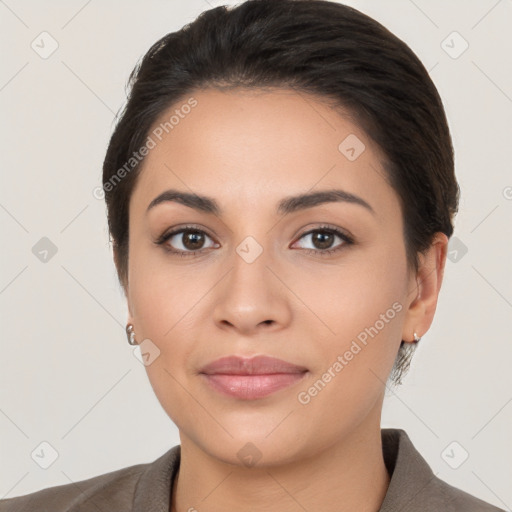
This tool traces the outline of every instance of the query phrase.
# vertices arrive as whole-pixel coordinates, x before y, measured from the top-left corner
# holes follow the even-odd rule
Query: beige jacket
[[[180,464],[180,445],[176,445],[153,462],[134,465],[74,483],[51,487],[22,496],[0,500],[0,512],[169,512],[172,484]],[[390,484],[379,512],[505,512],[487,503],[469,494],[447,484],[435,476],[426,462],[415,448],[404,430],[398,429],[381,429],[384,459],[391,476]]]

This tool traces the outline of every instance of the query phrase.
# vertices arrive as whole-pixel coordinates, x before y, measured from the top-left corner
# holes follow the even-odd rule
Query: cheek
[[[297,273],[296,277],[290,276],[294,283],[294,290],[299,297],[304,297],[304,301],[325,325],[324,331],[333,333],[343,339],[354,337],[360,331],[373,324],[397,301],[402,303],[405,297],[406,275],[405,255],[395,250],[374,246],[376,247],[363,251],[355,251],[344,259],[340,263]],[[394,318],[398,316],[391,313]]]
[[[338,356],[346,355],[347,364],[343,371],[345,377],[353,382],[373,380],[378,383],[376,376],[385,382],[394,362],[401,339],[403,320],[405,315],[406,285],[406,267],[405,254],[391,247],[381,245],[365,252],[364,256],[360,253],[346,259],[341,265],[333,266],[319,274],[306,274],[296,281],[296,294],[307,298],[306,302],[311,310],[316,314],[310,336],[318,340],[325,368],[329,367],[336,361]]]
[[[339,434],[339,429],[350,429],[369,413],[383,393],[400,344],[403,319],[405,312],[403,293],[406,265],[399,256],[383,251],[378,257],[359,261],[358,265],[341,265],[319,280],[317,276],[300,280],[301,294],[310,289],[308,305],[312,311],[317,312],[320,321],[310,322],[308,337],[315,340],[318,361],[311,379],[301,390],[302,394],[298,401],[303,405],[304,421],[312,428],[321,428],[334,437]],[[319,418],[325,419],[321,426],[315,423]]]
[[[188,420],[188,415],[183,415],[183,411],[190,407],[190,395],[186,392],[189,373],[186,366],[193,357],[193,340],[197,338],[197,319],[194,321],[193,306],[199,301],[203,286],[190,280],[190,272],[181,272],[176,266],[166,265],[163,258],[154,256],[155,251],[135,250],[130,256],[130,298],[136,331],[138,340],[149,339],[157,346],[158,355],[151,364],[145,366],[150,384],[158,400],[172,421],[180,428],[188,430],[192,427],[183,424]]]
[[[203,288],[201,279],[183,265],[178,265],[167,261],[163,249],[148,248],[135,248],[130,255],[130,300],[135,321],[137,325],[137,332],[147,338],[154,339],[157,344],[173,336],[175,328],[183,329],[188,320],[187,316],[193,306],[197,301]]]

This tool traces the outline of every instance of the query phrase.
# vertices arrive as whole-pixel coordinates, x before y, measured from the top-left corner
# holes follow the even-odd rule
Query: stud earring
[[[417,333],[415,331],[414,333],[414,343],[418,343],[421,339],[421,337],[418,337]]]
[[[126,332],[128,340],[128,343],[131,345],[138,345],[138,344],[135,340],[135,335],[134,328],[132,324],[127,324],[126,328]]]

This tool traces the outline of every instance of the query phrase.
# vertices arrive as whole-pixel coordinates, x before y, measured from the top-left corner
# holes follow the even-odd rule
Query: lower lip
[[[244,400],[251,400],[265,397],[284,388],[288,387],[302,380],[306,373],[296,373],[253,375],[212,374],[202,374],[213,389],[227,395]]]

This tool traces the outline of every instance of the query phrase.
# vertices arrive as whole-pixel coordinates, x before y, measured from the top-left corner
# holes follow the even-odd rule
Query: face
[[[129,255],[127,296],[130,316],[139,343],[144,340],[150,354],[146,368],[152,387],[165,411],[180,430],[181,440],[225,462],[240,464],[239,451],[250,440],[269,464],[300,459],[331,447],[366,423],[378,424],[384,388],[402,338],[408,306],[414,299],[414,277],[407,270],[402,218],[397,194],[386,181],[379,152],[362,130],[313,96],[286,90],[260,92],[237,89],[229,92],[203,90],[191,95],[197,101],[192,109],[174,105],[155,125],[168,120],[177,108],[182,113],[170,129],[150,133],[156,145],[148,153],[130,200]],[[215,388],[213,380],[200,373],[206,364],[229,355],[268,355],[308,369],[269,395],[250,398],[230,395]],[[162,200],[148,209],[153,200],[169,190],[208,198],[219,210],[203,199],[198,206],[178,200]],[[299,200],[289,198],[337,190],[357,198],[349,201],[340,194]]]

